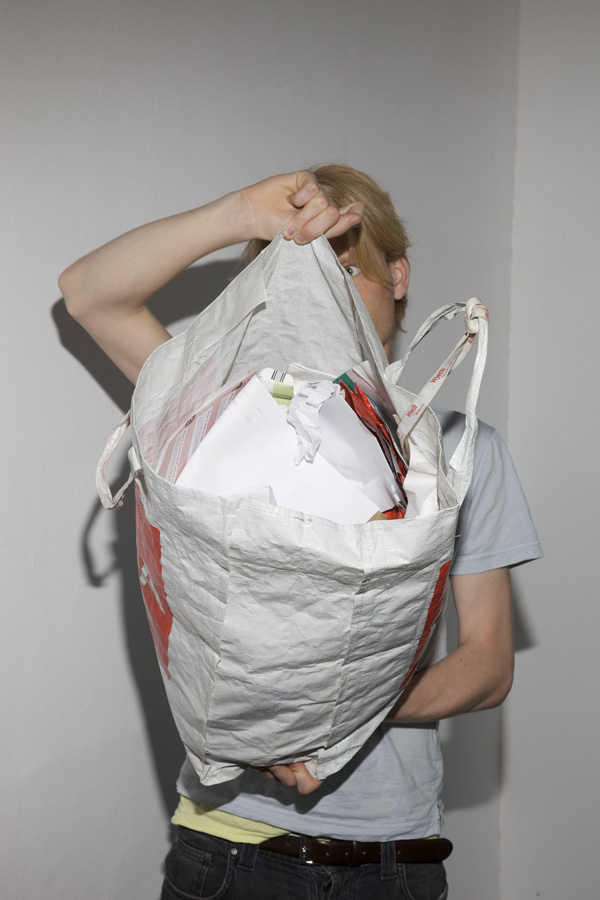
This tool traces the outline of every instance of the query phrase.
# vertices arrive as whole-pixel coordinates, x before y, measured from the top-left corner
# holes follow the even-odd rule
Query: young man
[[[211,787],[202,786],[190,763],[184,763],[178,784],[181,800],[173,820],[178,826],[178,838],[167,859],[163,898],[310,898],[317,897],[440,899],[447,891],[443,862],[448,842],[440,841],[442,768],[436,720],[501,704],[510,689],[514,665],[509,567],[542,555],[508,451],[493,429],[480,425],[473,481],[461,512],[451,581],[459,624],[458,648],[446,656],[441,630],[432,642],[426,661],[387,719],[347,767],[322,783],[313,779],[302,763],[246,771],[240,778]],[[147,298],[187,266],[218,248],[248,240],[252,256],[284,229],[284,238],[304,244],[324,233],[354,280],[389,358],[394,334],[402,322],[409,279],[408,238],[387,194],[370,177],[344,166],[329,166],[314,171],[277,176],[228,195],[205,206],[140,227],[88,255],[63,272],[59,282],[69,310],[133,382],[147,356],[170,335],[146,308]],[[448,459],[462,432],[461,416],[440,412]]]

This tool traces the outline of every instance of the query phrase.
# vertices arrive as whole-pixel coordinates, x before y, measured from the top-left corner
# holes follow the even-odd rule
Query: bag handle
[[[106,478],[106,470],[109,462],[118,444],[129,427],[130,423],[131,411],[128,411],[111,432],[97,466],[95,483],[101,502],[106,509],[113,509],[122,507],[124,502],[124,496],[131,483],[141,469],[138,459],[133,447],[127,452],[131,467],[131,471],[127,480],[114,496]]]
[[[460,339],[453,350],[415,398],[414,402],[400,419],[398,432],[403,449],[410,432],[418,422],[448,376],[465,358],[471,350],[476,334],[478,338],[478,350],[466,400],[466,422],[465,431],[449,463],[449,468],[460,482],[469,454],[472,450],[477,430],[476,405],[487,354],[488,323],[489,313],[478,298],[472,298],[465,303],[456,303],[443,306],[428,317],[415,336],[402,359],[390,365],[385,376],[396,384],[400,377],[411,353],[421,341],[443,318],[452,319],[459,311],[464,311],[466,328],[464,336]]]

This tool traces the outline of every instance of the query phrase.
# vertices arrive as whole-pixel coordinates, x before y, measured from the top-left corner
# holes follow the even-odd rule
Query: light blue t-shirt
[[[384,841],[428,836],[441,832],[443,814],[441,797],[443,770],[437,723],[412,726],[383,723],[374,733],[366,744],[342,770],[327,779],[317,791],[305,796],[250,769],[236,779],[208,787],[201,784],[190,762],[186,758],[177,785],[180,793],[205,805],[294,832],[357,841]],[[543,555],[524,495],[506,445],[494,429],[480,422],[476,445],[473,479],[459,515],[455,555],[451,574],[472,574],[506,566],[514,566]],[[464,415],[436,409],[443,431],[446,458],[450,459],[464,429]],[[446,655],[445,626],[443,620],[428,649],[426,663],[431,664]]]

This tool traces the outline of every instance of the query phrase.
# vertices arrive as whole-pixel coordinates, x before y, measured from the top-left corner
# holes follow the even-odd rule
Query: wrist
[[[231,195],[234,205],[238,231],[241,236],[239,241],[248,241],[256,239],[263,239],[270,240],[274,235],[269,235],[268,212],[265,208],[264,198],[259,190],[261,183],[240,189]]]
[[[241,190],[225,195],[200,207],[188,211],[175,218],[179,219],[183,228],[187,229],[188,242],[194,253],[201,251],[195,258],[200,258],[212,252],[249,240],[252,236],[251,218],[240,196]]]
[[[223,198],[225,216],[227,217],[232,238],[231,243],[237,243],[246,242],[258,236],[259,227],[255,210],[248,197],[247,189],[243,188],[232,192]]]

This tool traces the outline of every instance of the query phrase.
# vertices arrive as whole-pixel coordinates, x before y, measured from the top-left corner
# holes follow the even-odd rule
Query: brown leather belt
[[[259,845],[260,850],[266,850],[294,857],[307,864],[344,865],[357,866],[364,863],[381,862],[381,844],[377,842],[365,842],[334,840],[326,840],[293,833],[289,833],[266,840]],[[451,854],[453,847],[452,843],[444,838],[432,838],[395,841],[397,863],[414,863],[441,862]]]

